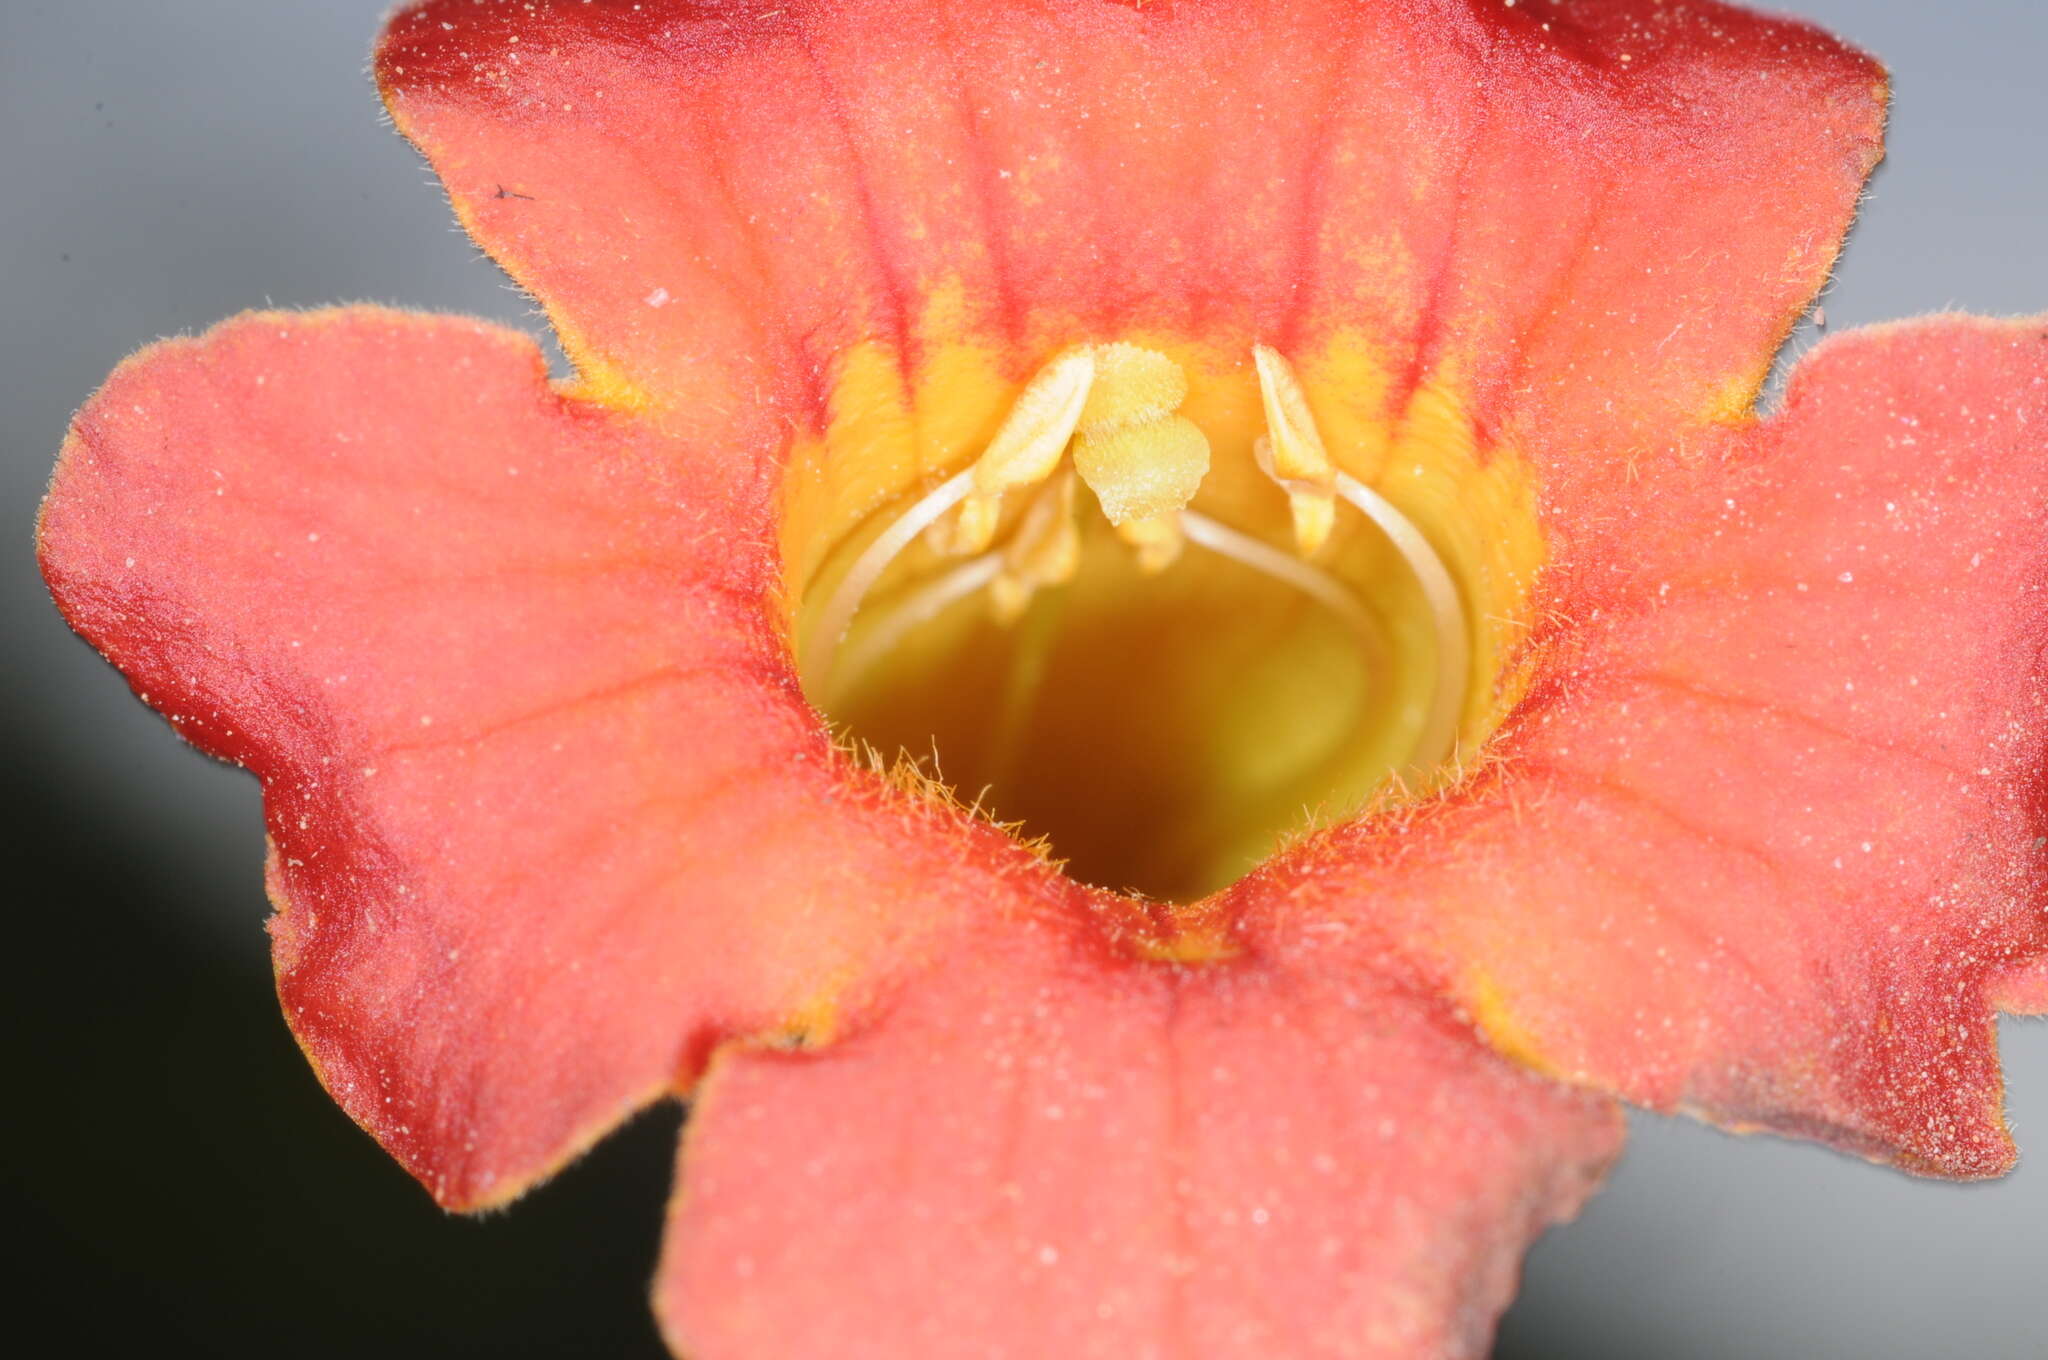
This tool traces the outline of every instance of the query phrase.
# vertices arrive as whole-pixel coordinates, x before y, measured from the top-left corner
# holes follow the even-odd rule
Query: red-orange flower
[[[1800,364],[1777,416],[1750,413],[1773,351],[1823,279],[1878,145],[1883,78],[1867,60],[1802,27],[1708,4],[1341,0],[514,4],[424,0],[393,18],[376,65],[392,113],[438,168],[466,225],[548,308],[578,376],[554,387],[529,341],[472,323],[375,310],[252,315],[131,359],[81,413],[43,514],[42,562],[64,611],[196,745],[249,766],[265,781],[278,981],[288,1020],[335,1097],[449,1206],[502,1203],[663,1093],[694,1099],[656,1303],[676,1347],[696,1355],[1469,1355],[1483,1350],[1528,1238],[1586,1196],[1620,1140],[1612,1097],[1806,1137],[1935,1175],[1993,1175],[2007,1165],[1992,1012],[2048,1007],[2048,323],[1943,318],[1834,339]],[[935,736],[943,774],[1070,860],[835,742],[820,711],[884,749]]]

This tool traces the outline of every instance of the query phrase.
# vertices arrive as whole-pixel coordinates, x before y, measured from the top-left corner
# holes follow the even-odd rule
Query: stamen
[[[1176,555],[1181,541],[1189,542],[1306,594],[1328,609],[1376,655],[1376,622],[1352,591],[1331,573],[1191,509],[1173,517]],[[849,646],[824,678],[836,688],[827,693],[844,692],[911,632],[956,602],[984,588],[1001,586],[1008,549],[989,552],[956,566],[897,599]]]
[[[827,670],[819,679],[828,687],[822,692],[834,699],[858,681],[875,663],[893,651],[906,635],[957,601],[971,596],[998,579],[1003,567],[1002,552],[992,551],[957,565],[906,594],[838,657],[827,657]]]
[[[1305,393],[1290,363],[1275,350],[1258,344],[1253,351],[1269,435],[1254,444],[1255,457],[1264,472],[1287,489],[1297,545],[1303,557],[1314,556],[1334,528],[1335,502],[1331,483],[1336,470],[1318,431]]]
[[[877,535],[856,559],[824,605],[816,623],[805,636],[803,671],[814,677],[821,693],[832,693],[832,662],[862,601],[892,562],[922,533],[973,492],[973,468],[958,473],[920,499]]]
[[[1259,436],[1253,441],[1254,464],[1288,493],[1291,525],[1298,552],[1304,557],[1313,557],[1328,539],[1335,526],[1336,496],[1333,489],[1313,482],[1284,479],[1278,474],[1273,442],[1268,436]]]
[[[1122,342],[1074,349],[1055,358],[1028,382],[990,443],[973,465],[930,492],[876,536],[841,579],[805,638],[804,670],[824,694],[834,692],[833,661],[862,602],[891,564],[920,534],[929,532],[934,548],[948,555],[979,557],[988,551],[999,529],[1004,493],[1042,482],[1058,468],[1070,444],[1076,444],[1076,466],[1116,523],[1171,514],[1191,499],[1208,467],[1208,441],[1194,425],[1173,413],[1187,395],[1186,375],[1175,361],[1156,351]],[[1004,579],[996,605],[999,615],[1020,613],[1034,589],[1066,580],[1073,568],[1058,565],[1062,552],[1078,559],[1078,539],[1038,542],[1030,525],[1019,528],[1025,546],[981,580]],[[1140,556],[1161,569],[1177,550],[1155,533]],[[1077,432],[1095,441],[1092,461],[1083,468]],[[1070,521],[1072,486],[1063,491]]]
[[[1185,511],[1178,519],[1188,541],[1296,589],[1321,603],[1355,632],[1369,638],[1375,634],[1376,623],[1352,591],[1331,573],[1196,511]]]
[[[1064,354],[1046,365],[1022,390],[1011,412],[972,469],[973,493],[964,499],[948,550],[963,554],[986,551],[996,531],[1004,491],[1041,482],[1056,469],[1083,416],[1097,379],[1096,351],[1085,349]]]
[[[1466,693],[1470,680],[1470,646],[1464,612],[1456,582],[1424,534],[1386,499],[1340,470],[1334,478],[1336,494],[1371,519],[1407,562],[1431,610],[1434,625],[1437,671],[1436,687],[1429,713],[1411,754],[1411,767],[1427,775],[1455,755]]]
[[[1337,496],[1370,518],[1407,562],[1431,610],[1436,644],[1437,680],[1431,705],[1411,755],[1411,767],[1426,775],[1455,755],[1470,667],[1470,643],[1457,584],[1424,534],[1382,496],[1335,467],[1326,450],[1294,368],[1276,351],[1261,344],[1253,349],[1270,436],[1254,444],[1259,467],[1289,494],[1297,542],[1305,556],[1314,552],[1328,534]]]
[[[991,584],[991,606],[997,621],[1008,625],[1022,615],[1039,588],[1063,584],[1072,578],[1080,563],[1081,539],[1075,512],[1075,477],[1068,471],[1039,492],[1001,553],[1003,570]]]
[[[1158,575],[1178,560],[1186,539],[1183,527],[1183,516],[1190,512],[1180,511],[1149,518],[1130,520],[1116,526],[1118,537],[1137,551],[1137,561],[1141,572],[1146,575]]]
[[[1272,449],[1273,470],[1268,474],[1280,479],[1326,484],[1336,471],[1317,428],[1305,393],[1291,364],[1270,346],[1256,345],[1253,352]]]

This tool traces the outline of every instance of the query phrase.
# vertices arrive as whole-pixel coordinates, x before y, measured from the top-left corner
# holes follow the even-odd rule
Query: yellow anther
[[[1335,520],[1334,484],[1337,471],[1326,450],[1299,379],[1290,363],[1274,349],[1260,344],[1253,349],[1268,433],[1253,446],[1260,468],[1288,492],[1297,548],[1303,556],[1312,556],[1327,539]]]
[[[1000,512],[1000,496],[980,496],[969,494],[961,502],[952,519],[935,522],[928,532],[928,542],[938,552],[955,555],[975,555],[988,549],[996,533]]]
[[[1068,472],[1035,495],[1008,544],[1002,550],[1002,570],[989,585],[993,612],[999,622],[1010,623],[1020,616],[1039,589],[1069,582],[1079,567],[1082,541],[1075,513],[1075,478]]]
[[[1298,551],[1303,557],[1313,557],[1327,541],[1335,525],[1337,498],[1333,492],[1289,490],[1290,515]]]
[[[1177,414],[1139,424],[1084,429],[1074,442],[1075,469],[1096,495],[1107,518],[1116,525],[1168,515],[1184,508],[1194,496],[1209,468],[1208,439],[1193,422]]]
[[[1117,526],[1116,532],[1123,541],[1136,549],[1139,568],[1145,575],[1157,575],[1178,560],[1186,541],[1180,513],[1176,512],[1152,518],[1133,520]]]
[[[1337,497],[1335,492],[1310,482],[1281,478],[1276,471],[1273,441],[1264,435],[1254,441],[1253,451],[1256,465],[1287,492],[1293,531],[1298,553],[1304,557],[1313,557],[1327,540],[1334,527]]]
[[[1035,497],[1011,542],[1003,549],[1006,568],[1030,576],[1044,584],[1060,584],[1071,578],[1078,567],[1081,547],[1080,531],[1075,512],[1075,477],[1070,472],[1057,478]]]
[[[939,552],[971,556],[988,550],[999,532],[1003,494],[1050,477],[1071,443],[1077,471],[1095,492],[1112,523],[1155,518],[1184,508],[1207,472],[1209,452],[1205,435],[1175,411],[1188,395],[1187,377],[1179,364],[1163,353],[1123,341],[1070,350],[1052,361],[1025,387],[1012,411],[971,471],[971,489],[948,520],[934,525],[929,540]]]
[[[1188,395],[1188,382],[1181,366],[1163,353],[1122,341],[1093,347],[1095,378],[1078,422],[1083,429],[1140,424],[1164,418],[1178,409]]]
[[[998,526],[1004,492],[1044,481],[1058,467],[1097,379],[1096,350],[1080,349],[1057,356],[1027,383],[1004,422],[972,468],[972,492],[962,500],[949,528],[935,525],[934,546],[945,552],[969,556],[989,549]]]
[[[1268,433],[1272,443],[1272,474],[1277,479],[1330,485],[1336,472],[1316,426],[1305,393],[1291,364],[1273,348],[1261,344],[1253,348]]]
[[[974,466],[974,492],[980,496],[997,496],[1011,487],[1036,484],[1052,474],[1081,419],[1097,377],[1097,362],[1092,352],[1081,350],[1062,355],[1047,365],[1024,387],[1012,410]]]
[[[998,574],[988,585],[990,613],[997,623],[1006,626],[1013,624],[1025,614],[1038,588],[1029,582],[1007,574]]]

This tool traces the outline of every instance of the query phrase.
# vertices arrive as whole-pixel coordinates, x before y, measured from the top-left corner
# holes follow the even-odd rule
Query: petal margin
[[[647,1101],[694,1081],[714,1044],[732,1035],[821,1035],[889,958],[915,959],[921,923],[956,895],[1000,906],[1020,893],[1003,875],[1024,858],[1005,838],[851,772],[798,696],[760,588],[773,566],[764,507],[730,495],[744,443],[710,456],[553,392],[531,339],[474,322],[361,309],[243,316],[194,341],[166,341],[128,361],[78,416],[40,520],[43,569],[66,616],[192,744],[252,769],[264,783],[278,985],[287,1018],[329,1090],[446,1205],[469,1208],[507,1199]]]
[[[2048,956],[2029,966],[2023,966],[1996,979],[1991,995],[1993,1002],[2000,1010],[2017,1015],[2048,1015]]]
[[[1878,150],[1885,95],[1876,64],[1805,26],[1716,4],[1629,0],[1409,0],[1375,5],[1339,0],[1055,0],[964,5],[918,0],[804,0],[768,7],[660,0],[501,4],[424,0],[396,13],[377,52],[376,73],[398,126],[428,155],[477,241],[544,302],[593,386],[686,407],[722,390],[759,391],[798,420],[818,423],[832,363],[860,341],[885,342],[909,374],[927,342],[964,333],[1027,350],[1090,333],[1153,329],[1295,347],[1336,329],[1360,334],[1389,376],[1379,399],[1395,416],[1428,376],[1455,373],[1482,428],[1559,455],[1556,477],[1585,475],[1584,446],[1649,457],[1674,430],[1742,413],[1793,319],[1822,283]]]
[[[1837,336],[1797,366],[1782,412],[1702,453],[1691,474],[1628,490],[1625,531],[1615,551],[1564,559],[1551,577],[1557,614],[1544,681],[1500,740],[1498,761],[1441,803],[1392,825],[1357,823],[1242,886],[1252,939],[1304,940],[1330,966],[1392,933],[1423,958],[1502,1048],[1544,1071],[1733,1126],[1815,1137],[1921,1173],[1980,1177],[2010,1166],[1992,1008],[2041,1009],[2048,926],[2048,319],[2005,322],[1946,317]]]
[[[792,1357],[1185,1357],[1227,1355],[1465,1358],[1484,1354],[1530,1238],[1576,1211],[1620,1148],[1622,1125],[1611,1103],[1526,1074],[1490,1053],[1443,1002],[1383,973],[1305,974],[1244,960],[1179,971],[1112,957],[1096,940],[1051,928],[986,935],[891,1000],[874,1027],[819,1055],[732,1049],[716,1062],[690,1118],[655,1301],[672,1348],[704,1359]]]

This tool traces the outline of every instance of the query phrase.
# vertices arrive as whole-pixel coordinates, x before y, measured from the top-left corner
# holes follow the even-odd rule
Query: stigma
[[[1183,367],[1157,350],[1119,342],[1078,348],[1051,361],[1029,382],[987,448],[968,471],[968,491],[947,517],[933,526],[932,546],[952,555],[970,557],[990,550],[1002,520],[1004,498],[1014,493],[1030,498],[992,585],[998,613],[1016,617],[1037,590],[1069,581],[1079,561],[1073,485],[1076,479],[1092,493],[1103,517],[1134,550],[1147,572],[1161,571],[1177,557],[1183,538],[1179,520],[1210,470],[1210,441],[1179,409],[1189,394]]]

